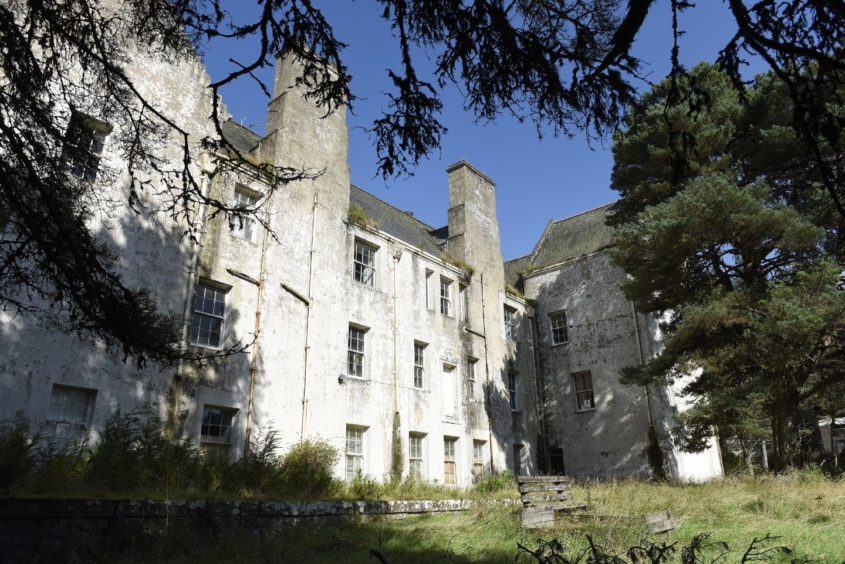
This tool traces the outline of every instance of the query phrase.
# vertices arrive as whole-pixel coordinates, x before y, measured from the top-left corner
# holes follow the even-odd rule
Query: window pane
[[[212,406],[204,406],[201,427],[201,441],[205,441],[222,444],[229,444],[231,432],[237,410],[235,409]]]
[[[424,383],[424,352],[425,348],[424,345],[416,344],[414,346],[414,387],[418,388],[422,388]]]
[[[225,310],[225,292],[221,289],[202,283],[198,283],[195,289],[194,298],[194,312],[191,320],[190,337],[191,344],[212,347],[219,347],[221,343],[222,327]]]
[[[358,377],[363,377],[364,373],[363,369],[364,359],[364,336],[365,332],[361,329],[350,326],[348,336],[347,375]]]
[[[354,280],[369,286],[374,286],[375,258],[376,249],[357,240],[354,247]]]
[[[552,344],[560,344],[565,342],[568,340],[567,329],[567,320],[565,311],[561,311],[550,314],[550,318],[552,334]]]
[[[443,315],[451,316],[451,281],[445,279],[441,279],[440,284],[440,303],[441,305],[440,310]]]

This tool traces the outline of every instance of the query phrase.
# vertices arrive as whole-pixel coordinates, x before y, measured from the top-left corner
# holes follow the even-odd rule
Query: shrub
[[[335,482],[332,475],[332,469],[338,460],[339,454],[336,448],[326,441],[322,440],[306,440],[292,447],[290,451],[285,455],[282,465],[285,482],[291,492],[297,491],[307,496],[321,496],[329,493],[335,488]]]
[[[172,486],[187,484],[198,460],[198,453],[186,443],[172,443],[164,437],[162,421],[154,415],[152,406],[125,414],[117,411],[107,422],[90,456],[85,474],[85,481],[98,488],[117,493],[140,489],[166,489]]]
[[[35,446],[36,438],[30,434],[26,423],[16,422],[0,432],[0,491],[8,491],[12,486],[20,483],[29,476],[35,466]]]
[[[228,489],[241,495],[249,497],[254,495],[275,496],[287,493],[282,466],[282,461],[278,453],[278,440],[276,431],[271,429],[250,444],[249,449],[240,460],[234,463],[230,478],[225,485]]]
[[[485,494],[490,494],[502,491],[515,489],[514,476],[506,470],[498,474],[487,476],[478,481],[473,487],[475,492]]]
[[[354,499],[371,500],[383,497],[383,487],[376,479],[371,476],[359,473],[354,479],[350,487],[350,491]]]
[[[41,493],[64,493],[79,486],[84,478],[88,460],[88,452],[84,445],[81,441],[71,441],[66,443],[60,443],[48,442],[38,449],[36,466],[27,487],[29,490]]]

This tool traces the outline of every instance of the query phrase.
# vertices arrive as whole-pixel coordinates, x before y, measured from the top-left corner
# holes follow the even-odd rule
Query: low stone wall
[[[260,501],[214,501],[192,500],[183,501],[125,500],[2,499],[0,503],[0,562],[61,561],[70,550],[78,558],[97,555],[110,548],[130,545],[146,536],[180,530],[187,527],[213,531],[229,531],[236,528],[257,534],[278,531],[302,522],[332,521],[361,517],[384,516],[398,518],[415,514],[464,511],[477,501],[459,499],[416,501],[330,501],[308,502]]]

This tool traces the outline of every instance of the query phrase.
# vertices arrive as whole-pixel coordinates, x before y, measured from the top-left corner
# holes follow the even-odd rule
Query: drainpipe
[[[539,347],[538,324],[536,316],[530,317],[532,354],[535,373],[535,381],[537,400],[537,408],[536,412],[539,424],[543,445],[544,464],[546,468],[550,468],[550,460],[548,444],[548,436],[546,430],[545,395],[545,378],[541,374],[539,354]]]
[[[393,296],[392,294],[393,306],[392,333],[393,337],[393,396],[394,414],[399,413],[398,392],[399,381],[398,374],[398,313],[397,309],[398,303],[397,271],[402,252],[401,248],[393,254],[394,262],[392,276]]]
[[[401,479],[404,468],[402,460],[401,434],[400,430],[401,420],[399,409],[399,400],[398,395],[399,381],[398,358],[398,272],[399,264],[402,254],[402,249],[400,248],[393,253],[393,270],[392,274],[393,300],[392,332],[393,342],[393,405],[394,411],[392,425],[391,448],[391,479]]]
[[[313,283],[313,266],[315,253],[316,213],[318,205],[318,194],[315,192],[313,200],[308,272],[307,298],[308,298],[306,314],[305,327],[304,366],[302,398],[302,407],[300,437],[300,443],[305,439],[307,422],[308,402],[307,391],[310,363],[310,330],[313,302],[313,295],[312,291]]]
[[[257,367],[259,352],[261,325],[261,317],[263,306],[266,271],[267,250],[269,241],[269,229],[264,228],[263,233],[261,251],[261,257],[258,282],[257,287],[257,296],[255,318],[254,340],[251,352],[250,365],[250,378],[249,382],[247,416],[245,438],[244,453],[249,452],[254,414],[254,394],[257,375]]]
[[[637,344],[637,349],[639,365],[644,366],[645,362],[638,319],[635,304],[631,300],[631,310]],[[643,386],[647,402],[647,411],[649,420],[650,434],[654,441],[657,448],[662,448],[659,443],[657,436],[657,431],[655,426],[650,394],[648,384]],[[661,471],[665,474],[665,470],[661,469]],[[662,462],[662,454],[661,459]]]
[[[487,384],[487,392],[486,396],[487,404],[488,426],[488,447],[490,462],[490,470],[491,474],[495,473],[493,450],[492,415],[492,387],[489,368],[489,360],[486,323],[486,311],[484,291],[484,273],[480,274],[481,301],[482,309],[482,331],[484,335],[485,367],[485,380]]]

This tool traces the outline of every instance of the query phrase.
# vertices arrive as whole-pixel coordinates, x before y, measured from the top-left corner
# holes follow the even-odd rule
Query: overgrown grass
[[[211,453],[207,454],[187,441],[171,441],[165,438],[162,422],[148,410],[124,414],[115,414],[107,423],[96,445],[89,450],[76,443],[53,443],[30,434],[25,426],[19,424],[0,432],[0,494],[22,497],[180,499],[369,500],[443,499],[456,498],[517,498],[518,494],[512,477],[508,474],[486,478],[474,488],[460,489],[414,480],[380,482],[369,476],[361,476],[351,484],[337,480],[331,474],[339,456],[337,450],[325,441],[311,440],[295,445],[286,453],[281,454],[276,433],[270,431],[259,437],[245,456],[235,461]]]
[[[536,549],[538,539],[558,539],[572,556],[587,549],[587,534],[608,551],[618,552],[640,543],[648,536],[642,514],[670,508],[680,526],[673,532],[649,537],[660,542],[679,543],[671,562],[680,562],[680,548],[704,531],[713,533],[709,541],[725,541],[731,550],[728,556],[719,562],[738,562],[752,540],[769,534],[781,538],[764,543],[767,548],[782,544],[794,548],[794,554],[770,553],[772,562],[811,561],[841,563],[845,554],[845,481],[798,473],[785,476],[752,479],[733,478],[700,485],[651,484],[632,480],[608,483],[581,483],[574,488],[575,498],[588,501],[591,505],[556,528],[542,531],[524,531],[519,525],[519,507],[509,506],[478,506],[466,512],[413,517],[400,520],[380,518],[330,525],[305,522],[276,534],[257,537],[225,531],[211,543],[190,542],[182,534],[147,543],[124,562],[159,561],[186,562],[190,560],[248,562],[323,562],[376,563],[369,550],[378,550],[391,562],[514,562],[518,543]],[[703,561],[710,562],[722,550],[714,546]],[[524,553],[517,562],[536,562]]]

